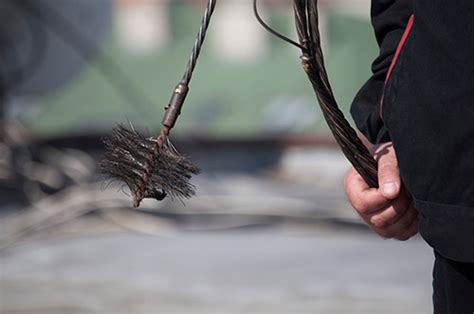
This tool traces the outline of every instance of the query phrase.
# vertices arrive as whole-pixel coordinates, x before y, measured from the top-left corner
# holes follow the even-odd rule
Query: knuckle
[[[355,200],[353,204],[352,204],[354,208],[358,213],[363,214],[367,214],[369,211],[369,209],[366,202],[361,199],[356,199],[358,200]]]
[[[371,217],[370,222],[374,227],[381,229],[387,226],[388,223],[387,220],[382,217],[378,215]]]
[[[397,173],[397,168],[396,164],[394,160],[388,159],[389,160],[384,160],[384,161],[379,163],[379,170],[384,173]]]
[[[384,164],[379,167],[379,177],[382,182],[385,181],[398,181],[399,176],[398,175],[398,171],[397,173],[396,168],[390,165],[388,165]]]
[[[354,202],[352,205],[355,210],[359,213],[363,214],[363,209],[359,202]]]

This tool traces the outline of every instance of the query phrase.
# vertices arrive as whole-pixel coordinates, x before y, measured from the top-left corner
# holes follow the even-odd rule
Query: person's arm
[[[373,63],[372,68],[373,75],[360,90],[353,101],[351,109],[351,113],[359,130],[364,134],[371,143],[381,143],[390,141],[390,137],[380,116],[380,103],[387,74],[395,54],[398,45],[402,37],[411,15],[413,14],[413,0],[372,0],[371,13],[372,23],[380,50],[379,55]]]
[[[380,49],[380,54],[374,62],[372,67],[373,75],[360,91],[354,100],[351,110],[354,119],[360,131],[368,138],[371,143],[376,144],[374,154],[378,164],[378,175],[379,189],[370,188],[354,168],[351,168],[344,181],[344,187],[350,203],[368,226],[378,234],[386,238],[394,238],[400,240],[407,240],[418,232],[418,213],[411,198],[404,189],[401,182],[396,154],[388,133],[380,116],[380,103],[386,78],[399,43],[412,13],[412,0],[372,0],[372,22]]]

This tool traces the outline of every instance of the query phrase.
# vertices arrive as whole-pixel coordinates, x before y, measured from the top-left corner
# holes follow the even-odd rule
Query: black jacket
[[[414,197],[415,206],[420,210],[420,233],[430,245],[442,255],[458,261],[474,262],[474,0],[372,0],[372,20],[381,53],[372,65],[373,75],[356,96],[351,111],[358,127],[372,143],[392,141],[397,154],[402,179],[407,190]]]

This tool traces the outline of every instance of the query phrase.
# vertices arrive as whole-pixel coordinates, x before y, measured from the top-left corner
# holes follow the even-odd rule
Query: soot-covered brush
[[[260,16],[257,9],[257,0],[254,0],[254,11],[257,18],[264,28],[276,36],[293,45],[301,49],[302,53],[301,59],[303,67],[311,83],[326,121],[336,140],[346,157],[363,178],[370,187],[378,187],[377,172],[377,163],[357,135],[355,131],[351,126],[338,106],[330,84],[324,62],[318,22],[318,0],[294,0],[294,7],[296,22],[296,27],[299,39],[298,43],[276,32],[265,23]]]
[[[132,194],[134,207],[138,207],[144,198],[153,198],[162,201],[168,194],[173,198],[189,198],[195,194],[195,186],[189,182],[192,176],[199,173],[199,168],[183,156],[179,154],[172,144],[169,138],[170,131],[174,127],[188,92],[190,83],[206,34],[217,0],[209,0],[205,11],[197,37],[183,77],[174,90],[170,102],[166,108],[159,134],[155,137],[148,138],[140,134],[132,128],[121,126],[114,128],[109,136],[103,140],[106,150],[104,157],[100,164],[101,171],[112,179],[117,179],[124,182],[129,188]]]

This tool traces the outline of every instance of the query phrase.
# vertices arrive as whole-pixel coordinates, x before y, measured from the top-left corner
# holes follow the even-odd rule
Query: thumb
[[[380,189],[381,194],[388,199],[392,200],[398,197],[400,193],[401,187],[401,183],[397,160],[395,152],[390,142],[381,146],[377,149],[378,163],[378,178]]]

